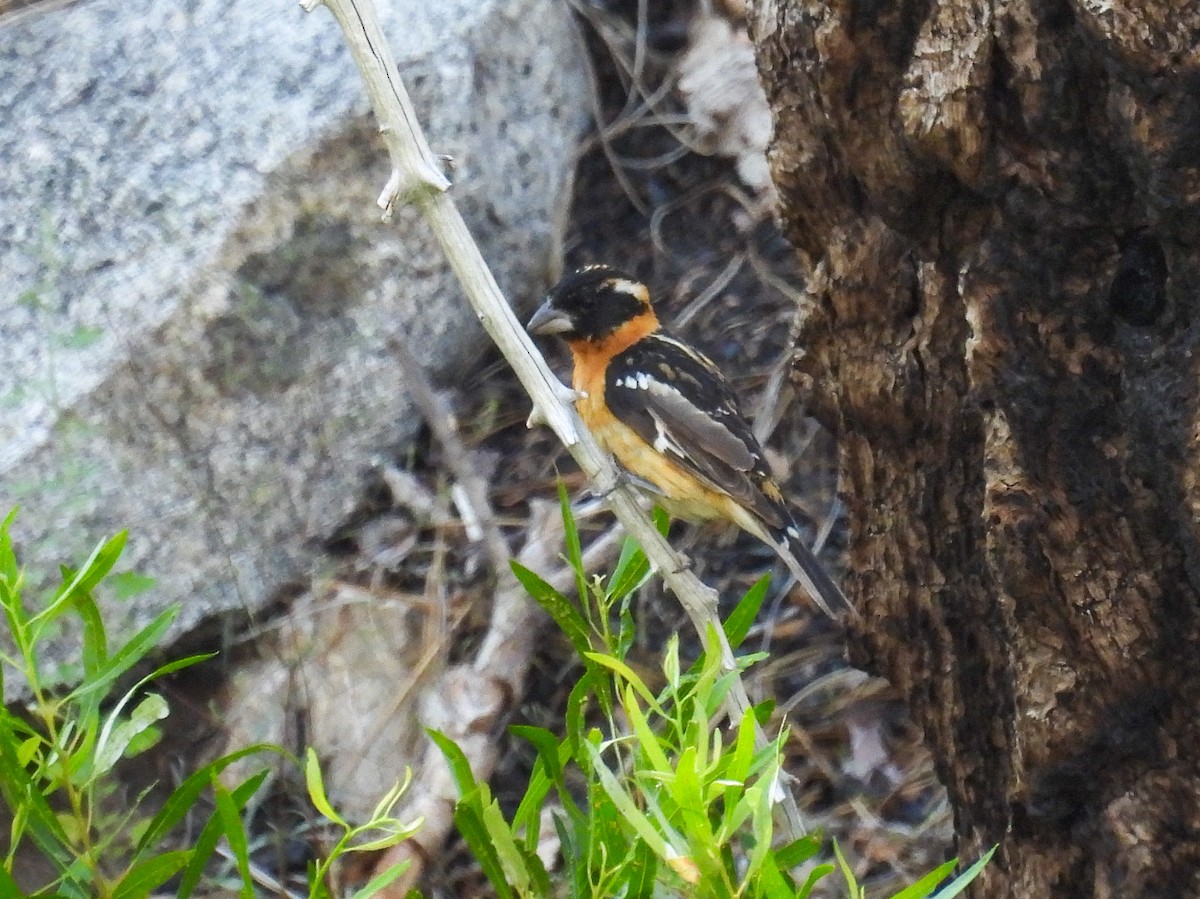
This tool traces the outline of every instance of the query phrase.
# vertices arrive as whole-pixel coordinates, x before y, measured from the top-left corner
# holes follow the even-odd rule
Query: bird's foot
[[[661,496],[662,492],[653,484],[649,481],[632,474],[623,469],[617,469],[614,478],[604,483],[598,483],[590,489],[592,494],[596,499],[606,500],[618,489],[622,487],[631,487],[652,497]]]

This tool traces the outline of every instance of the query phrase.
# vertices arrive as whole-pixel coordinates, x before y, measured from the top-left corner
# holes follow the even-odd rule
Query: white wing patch
[[[672,437],[661,420],[657,416],[653,416],[656,428],[656,436],[652,446],[659,452],[664,454],[671,453],[681,458],[686,458],[686,453]]]
[[[652,445],[660,452],[670,452],[680,458],[696,458],[698,454],[709,453],[738,470],[747,471],[754,467],[755,456],[745,444],[709,413],[696,406],[677,388],[644,371],[629,372],[614,382],[618,387],[646,392],[646,408],[655,424],[655,437]]]
[[[634,390],[645,390],[650,389],[652,380],[651,376],[644,372],[636,372],[625,376],[616,380],[616,386]]]

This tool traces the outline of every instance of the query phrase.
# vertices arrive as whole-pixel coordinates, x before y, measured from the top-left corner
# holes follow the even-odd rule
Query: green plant
[[[62,567],[60,585],[39,608],[25,602],[25,578],[10,535],[15,509],[0,523],[0,601],[11,641],[11,651],[0,654],[0,682],[15,673],[30,695],[25,716],[0,707],[0,793],[12,817],[9,838],[0,866],[0,896],[28,895],[112,899],[144,898],[175,877],[178,897],[189,897],[200,883],[206,867],[223,838],[242,879],[242,896],[252,896],[252,873],[242,812],[268,776],[265,767],[229,788],[218,777],[235,760],[266,753],[300,763],[278,745],[259,744],[225,755],[189,774],[152,814],[138,804],[116,813],[106,801],[115,789],[117,764],[150,748],[160,738],[160,723],[170,712],[164,697],[147,689],[157,678],[207,660],[212,654],[195,655],[160,665],[118,696],[114,692],[159,644],[179,609],[169,607],[117,648],[112,648],[94,593],[104,580],[121,596],[146,589],[152,582],[135,574],[112,574],[126,541],[124,532],[101,543],[78,570]],[[411,835],[420,824],[403,825],[390,815],[406,784],[389,791],[368,823],[354,828],[333,810],[325,794],[315,756],[310,750],[304,770],[309,792],[317,809],[344,831],[328,857],[315,865],[310,878],[310,897],[329,897],[323,875],[342,854],[393,845]],[[57,696],[48,685],[41,654],[47,637],[57,632],[68,616],[76,617],[81,633],[81,675],[76,686]],[[47,884],[18,884],[15,867],[20,852],[31,849],[43,856],[55,873]],[[212,811],[189,845],[179,845],[176,827],[205,800]],[[356,894],[356,899],[368,896],[403,872],[397,865]]]
[[[772,813],[780,788],[782,736],[763,748],[755,748],[753,720],[749,715],[729,733],[713,725],[735,672],[722,671],[715,633],[709,633],[704,652],[690,667],[681,663],[678,640],[669,640],[661,665],[664,684],[656,693],[624,660],[633,640],[632,596],[651,574],[645,556],[629,541],[610,577],[589,580],[582,569],[579,539],[564,495],[567,559],[575,570],[581,603],[575,604],[534,573],[514,563],[514,573],[568,637],[583,663],[583,674],[570,695],[563,737],[537,727],[515,726],[512,731],[536,747],[537,757],[524,798],[509,822],[485,784],[476,781],[462,752],[441,733],[431,735],[449,762],[461,794],[454,820],[500,897],[540,897],[555,894],[582,897],[685,895],[704,897],[808,897],[816,883],[840,868],[852,898],[864,895],[836,845],[836,864],[815,862],[823,844],[819,833],[775,847]],[[729,644],[737,650],[746,636],[766,594],[765,578],[751,589],[723,624]],[[542,813],[551,802],[564,865],[553,881],[538,855]],[[918,899],[932,895],[958,864],[953,859],[900,893],[895,899]],[[977,875],[987,857],[941,889],[940,897],[953,897]],[[753,713],[763,724],[771,717],[771,704],[763,703]],[[764,658],[760,653],[739,658],[740,672]],[[588,707],[598,708],[602,725],[589,725]],[[798,883],[793,872],[809,862]]]

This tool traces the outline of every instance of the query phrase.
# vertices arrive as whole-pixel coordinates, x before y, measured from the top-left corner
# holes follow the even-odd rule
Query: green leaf
[[[221,828],[242,880],[241,888],[239,894],[240,899],[254,899],[254,883],[250,869],[248,841],[238,805],[230,791],[224,788],[214,773],[211,783],[215,796],[217,813],[221,822]],[[316,764],[316,755],[313,749],[309,747],[305,762]],[[309,783],[310,797],[312,790],[308,767],[306,763],[306,778]],[[333,820],[339,820],[326,814]]]
[[[937,899],[953,899],[961,893],[979,874],[988,863],[998,847],[993,845],[981,858],[938,893]]]
[[[563,520],[567,559],[575,575],[577,594],[582,603],[588,595],[588,589],[586,573],[583,566],[581,545],[578,530],[573,514],[570,501],[565,485],[560,478],[557,485],[561,512]]]
[[[89,591],[75,591],[72,603],[82,622],[82,659],[85,677],[93,677],[100,671],[108,656],[106,630],[99,610]],[[73,576],[68,569],[63,568],[64,577],[69,578]]]
[[[180,850],[153,856],[131,867],[111,894],[114,899],[144,899],[187,865],[192,850]]]
[[[774,853],[781,867],[788,869],[793,868],[816,856],[820,851],[824,838],[823,832],[818,830],[804,836],[788,844]]]
[[[769,576],[763,575],[746,593],[722,624],[731,649],[737,649],[742,643],[756,619],[768,591],[770,580]]]
[[[152,725],[132,738],[126,750],[124,758],[128,759],[137,757],[160,743],[164,735],[162,728]]]
[[[529,784],[513,818],[513,830],[518,833],[525,831],[525,848],[530,851],[536,851],[541,825],[541,813],[545,803],[545,798],[552,785],[556,790],[560,801],[569,816],[577,818],[581,813],[566,781],[563,766],[572,758],[569,741],[561,741],[550,732],[542,728],[516,725],[509,728],[513,734],[528,741],[537,748],[538,756],[530,776]]]
[[[618,893],[630,899],[651,899],[655,895],[654,888],[659,866],[658,858],[647,843],[639,841],[634,844],[632,852],[623,865],[619,885],[624,888]]]
[[[474,857],[500,899],[515,899],[516,895],[511,888],[504,873],[503,867],[496,853],[487,830],[479,813],[474,807],[461,802],[456,805],[454,817],[456,827],[470,848]]]
[[[722,780],[732,781],[733,785],[727,787],[723,798],[724,812],[722,818],[721,833],[726,840],[741,826],[751,809],[741,801],[754,757],[755,728],[753,718],[749,715],[743,715],[739,725],[732,752],[724,755],[722,759],[723,770],[720,775]]]
[[[107,769],[96,769],[97,755],[112,737],[114,729],[120,726],[122,710],[142,689],[146,684],[159,677],[194,664],[212,657],[216,653],[207,653],[188,657],[170,662],[161,666],[135,683],[109,712],[108,718],[96,739],[98,745],[92,748],[90,741],[94,728],[94,723],[103,695],[99,688],[112,680],[109,674],[112,666],[106,666],[104,674],[89,682],[80,685],[71,696],[81,696],[78,718],[86,729],[87,739],[76,750],[74,754],[81,759],[86,751],[89,764],[82,770],[73,772],[75,782],[86,783]],[[129,739],[117,757],[134,755],[158,741],[151,731],[151,722],[146,726],[133,726],[128,733]],[[153,705],[144,710],[143,714],[147,715],[154,709]],[[167,713],[164,701],[162,718]]]
[[[145,592],[155,587],[157,583],[157,579],[132,571],[128,571],[113,574],[104,582],[113,591],[113,595],[118,600],[123,601]]]
[[[30,623],[44,625],[58,616],[66,605],[72,602],[76,593],[89,593],[109,573],[120,557],[127,539],[127,532],[122,531],[97,546],[79,571],[64,582],[49,605],[30,619]]]
[[[699,839],[706,845],[712,843],[712,833],[708,815],[708,806],[698,777],[697,752],[695,746],[688,746],[681,752],[675,769],[676,775],[669,787],[672,798],[678,806],[691,843]]]
[[[305,781],[310,800],[318,811],[328,819],[344,828],[348,829],[350,825],[335,811],[326,794],[320,764],[314,749],[310,746],[306,749],[305,764]]]
[[[659,741],[659,737],[654,732],[636,700],[632,687],[627,686],[624,692],[622,706],[625,711],[637,741],[638,748],[644,753],[651,767],[657,772],[668,773],[672,771],[672,767]]]
[[[132,740],[160,720],[168,716],[169,708],[162,696],[152,693],[146,696],[131,713],[128,720],[122,721],[116,720],[120,710],[115,710],[102,731],[93,752],[90,779],[110,771],[125,754]]]
[[[670,524],[670,516],[664,509],[659,506],[655,506],[653,512],[655,525],[661,536],[666,538],[669,532]]]
[[[137,845],[137,853],[141,855],[158,845],[167,834],[178,824],[195,805],[201,793],[209,786],[214,776],[237,760],[254,754],[266,752],[290,757],[282,748],[274,744],[262,743],[249,746],[224,756],[200,768],[187,777],[171,794],[147,827]]]
[[[930,895],[942,881],[952,873],[957,863],[958,859],[952,859],[927,874],[914,883],[894,895],[892,899],[924,899]]]
[[[638,630],[634,616],[633,601],[633,595],[629,594],[622,598],[619,604],[618,617],[619,624],[615,641],[609,640],[609,651],[619,659],[626,659],[631,648],[635,642]]]
[[[189,899],[203,877],[206,865],[215,851],[220,838],[224,833],[222,814],[218,809],[213,811],[201,832],[193,844],[192,855],[182,875],[175,899]],[[243,810],[251,797],[256,793],[270,773],[269,769],[265,768],[252,775],[232,791],[231,796],[238,811]]]
[[[648,580],[651,573],[651,567],[643,551],[632,538],[626,538],[623,544],[621,554],[609,580],[608,593],[613,601],[621,600],[639,588]]]
[[[534,746],[545,767],[545,772],[550,780],[555,783],[563,781],[563,771],[560,756],[560,740],[547,729],[528,725],[513,725],[508,728],[509,732]]]
[[[504,818],[497,802],[493,800],[483,808],[481,818],[509,884],[521,895],[529,895],[534,877],[533,873],[525,857],[518,846],[512,832]]]
[[[394,846],[410,838],[419,831],[424,822],[424,818],[417,818],[412,824],[405,826],[397,822],[393,825],[394,829],[389,830],[379,837],[360,843],[356,843],[345,850],[349,852],[373,852]]]
[[[135,634],[130,640],[108,659],[104,665],[83,683],[69,694],[68,698],[78,700],[96,693],[106,687],[140,661],[157,646],[181,609],[178,604],[174,604],[165,609],[148,624]],[[169,670],[175,670],[183,665],[173,662]]]
[[[598,692],[597,686],[598,674],[590,670],[585,672],[573,688],[568,697],[565,719],[565,738],[571,750],[572,756],[577,756],[579,747],[585,736],[588,704],[593,695]]]
[[[762,895],[769,899],[794,899],[797,895],[794,884],[784,872],[786,868],[778,862],[778,857],[773,853],[767,852],[765,864],[761,866],[758,876]]]
[[[725,776],[732,780],[744,783],[749,775],[751,763],[754,757],[755,745],[755,722],[753,716],[744,714],[738,725],[738,730],[733,749],[733,753],[726,768]]]
[[[18,885],[6,869],[3,864],[0,864],[0,896],[18,899],[25,896],[25,894]]]
[[[672,633],[668,638],[667,645],[663,657],[662,668],[667,685],[674,690],[678,690],[681,685],[680,680],[681,668],[679,656],[679,641],[677,633]]]
[[[43,855],[61,873],[68,869],[74,856],[68,849],[70,842],[58,816],[50,807],[43,792],[43,784],[32,777],[17,753],[18,741],[13,736],[22,731],[21,723],[0,706],[0,789],[8,808],[14,811],[14,829],[20,834],[29,836]]]
[[[369,899],[398,878],[411,866],[411,860],[406,860],[393,865],[373,878],[360,889],[353,893],[350,899]]]
[[[668,717],[661,706],[642,680],[629,665],[613,657],[601,653],[587,652],[584,658],[604,668],[611,670],[632,686],[652,710],[657,714],[663,717]]]
[[[510,560],[510,566],[515,576],[529,594],[551,617],[568,638],[576,652],[581,655],[591,649],[587,624],[583,616],[575,604],[536,574],[515,560]]]
[[[760,725],[765,727],[770,721],[776,705],[775,699],[768,699],[752,706],[750,710],[754,718]]]
[[[838,842],[834,839],[833,848],[837,864],[846,882],[849,899],[865,899],[865,890],[857,882],[852,870],[843,853]]]
[[[10,586],[15,586],[19,580],[20,574],[18,563],[11,539],[11,527],[18,513],[18,508],[14,507],[8,512],[0,526],[0,580],[7,581]]]
[[[23,766],[28,766],[34,759],[43,743],[43,739],[36,735],[23,740],[18,747],[16,753],[18,763]]]
[[[150,682],[166,675],[197,664],[217,656],[217,651],[201,653],[171,661],[156,668],[139,682],[139,686]]]
[[[465,796],[479,788],[471,770],[469,761],[463,752],[453,740],[441,732],[427,727],[426,732],[445,757],[461,796]]]
[[[391,815],[394,808],[408,788],[412,780],[412,768],[406,765],[403,778],[397,781],[393,785],[378,801],[368,820],[373,821],[378,821]]]
[[[679,854],[656,829],[654,825],[638,807],[636,803],[603,761],[597,748],[590,743],[584,743],[591,757],[593,770],[602,788],[628,826],[632,827],[641,839],[664,861],[674,858]]]
[[[823,864],[814,868],[810,873],[805,883],[797,893],[797,897],[808,897],[818,882],[823,879],[836,870],[835,866],[831,864]]]

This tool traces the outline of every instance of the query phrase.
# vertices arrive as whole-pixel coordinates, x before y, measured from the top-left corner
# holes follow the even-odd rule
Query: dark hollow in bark
[[[838,434],[850,534],[848,591],[863,615],[850,635],[852,659],[900,688],[925,732],[954,805],[961,853],[968,859],[1001,844],[975,895],[1002,897],[1200,897],[1200,546],[1200,422],[1197,418],[1200,255],[1200,9],[1168,0],[759,0],[750,14],[760,69],[777,122],[772,161],[786,231],[808,267],[810,297],[796,349],[795,374],[815,413]]]

